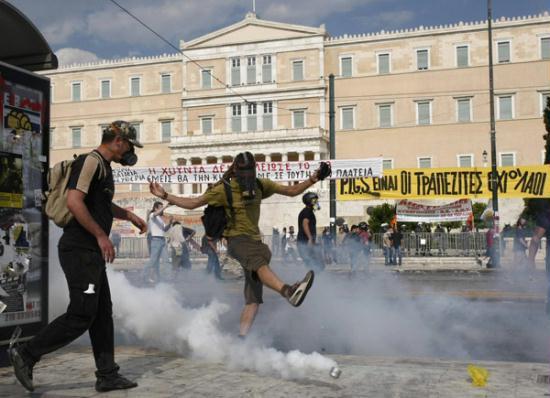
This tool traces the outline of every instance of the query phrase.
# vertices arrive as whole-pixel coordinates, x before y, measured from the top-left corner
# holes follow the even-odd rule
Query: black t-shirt
[[[309,228],[314,244],[316,239],[316,217],[312,208],[310,207],[306,207],[299,213],[298,222],[298,229],[297,242],[307,242],[308,238],[305,233],[303,227],[303,220],[308,218],[309,222]]]
[[[403,234],[399,231],[395,232],[393,232],[391,236],[392,244],[393,247],[400,247],[402,242],[403,236]]]
[[[84,155],[77,158],[73,163],[71,169],[71,174],[67,185],[68,189],[76,189],[86,194],[84,202],[92,217],[108,236],[113,222],[112,201],[114,194],[114,182],[110,163],[102,157],[104,164],[105,175],[103,177],[99,161],[100,161],[96,156]],[[64,248],[79,248],[100,251],[96,238],[90,233],[73,218],[64,229],[64,232],[59,243],[59,247]]]

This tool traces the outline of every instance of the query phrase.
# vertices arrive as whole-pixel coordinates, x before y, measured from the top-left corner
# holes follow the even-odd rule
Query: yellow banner
[[[490,188],[491,168],[440,168],[438,169],[398,169],[384,170],[383,177],[347,179],[341,179],[337,181],[337,199],[342,201],[353,200],[398,199],[428,199],[489,198],[493,195]],[[550,198],[550,178],[547,178],[550,171],[550,165],[539,165],[537,166],[505,167],[498,168],[498,184],[499,198]]]

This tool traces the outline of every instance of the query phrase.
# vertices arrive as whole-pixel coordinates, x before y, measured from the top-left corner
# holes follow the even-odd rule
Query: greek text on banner
[[[220,180],[231,164],[205,164],[183,166],[136,168],[122,167],[113,169],[114,182],[119,184],[140,183],[147,184],[152,181],[160,183],[174,184],[197,183],[211,184]],[[277,182],[296,181],[306,180],[319,166],[319,161],[283,162],[256,162],[257,178],[267,178]],[[326,161],[331,164],[332,170],[331,179],[350,178],[366,178],[382,175],[382,158],[377,158],[354,160],[347,159]]]
[[[490,168],[440,168],[438,169],[397,169],[385,170],[382,177],[346,179],[340,179],[337,183],[337,200],[349,200],[398,199],[429,199],[490,198],[492,194],[490,181],[492,173]],[[550,198],[550,184],[548,176],[550,169],[549,165],[502,167],[498,168],[498,190],[500,198]]]

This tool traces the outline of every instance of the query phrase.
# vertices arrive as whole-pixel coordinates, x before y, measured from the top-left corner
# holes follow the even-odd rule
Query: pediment
[[[288,24],[259,20],[261,19],[247,17],[246,19],[238,23],[203,36],[183,44],[182,49],[186,50],[199,48],[223,46],[236,44],[275,40],[281,40],[317,36],[326,34],[325,30],[323,26],[317,28]]]

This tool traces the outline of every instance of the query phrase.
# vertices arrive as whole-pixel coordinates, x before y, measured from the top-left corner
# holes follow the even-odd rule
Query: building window
[[[382,167],[384,171],[385,170],[393,169],[393,159],[383,159]]]
[[[515,166],[515,153],[500,153],[500,167],[513,166]]]
[[[49,131],[49,142],[50,148],[53,148],[54,138],[54,136],[55,128],[50,128]]]
[[[458,155],[458,167],[467,167],[465,168],[473,167],[473,156],[471,155]]]
[[[466,45],[461,45],[456,47],[456,66],[460,68],[463,67],[468,67],[469,65],[469,47]]]
[[[247,106],[247,131],[256,131],[257,129],[257,104],[255,103],[248,103]]]
[[[209,69],[204,69],[202,70],[201,71],[201,88],[204,89],[208,89],[212,88],[212,79],[211,70]]]
[[[270,55],[264,55],[263,57],[262,70],[262,79],[263,83],[269,83],[273,81],[272,74],[272,56]]]
[[[354,127],[354,108],[352,107],[344,107],[346,108],[341,108],[341,129],[346,130],[353,129]]]
[[[418,49],[420,50],[416,50],[417,60],[417,70],[425,70],[429,69],[429,50],[427,49]]]
[[[213,118],[209,116],[210,117],[202,117],[200,118],[201,122],[201,128],[202,134],[211,134],[213,130]]]
[[[101,80],[100,85],[100,95],[102,99],[109,98],[111,97],[111,81],[109,80]]]
[[[172,121],[161,121],[161,141],[164,142],[170,142],[171,138],[172,131]]]
[[[71,95],[72,101],[81,101],[81,82],[73,82],[72,85]]]
[[[341,76],[344,77],[352,77],[352,65],[353,65],[351,56],[347,56],[345,57],[341,57],[340,60],[340,68]]]
[[[132,77],[130,80],[130,95],[133,96],[139,96],[141,95],[140,90],[141,82],[141,78],[139,77]]]
[[[303,60],[297,60],[292,62],[293,80],[295,81],[299,81],[304,80],[304,65]]]
[[[541,117],[544,113],[544,109],[545,109],[547,105],[550,107],[550,104],[548,104],[548,99],[550,98],[550,92],[544,92],[542,93],[541,94]]]
[[[137,141],[141,141],[141,123],[137,122],[133,122],[135,123],[130,123],[130,125],[134,128],[136,133],[136,137]],[[105,127],[107,127],[106,125]]]
[[[241,132],[241,105],[239,104],[236,104],[232,105],[232,115],[231,122],[232,132]]]
[[[391,66],[390,58],[390,54],[388,53],[382,53],[377,55],[377,66],[378,74],[389,74],[391,71],[390,64]]]
[[[392,104],[381,104],[378,106],[379,110],[379,127],[384,128],[392,127]]]
[[[304,128],[305,126],[305,110],[296,110],[292,111],[292,128]]]
[[[510,54],[510,41],[502,41],[497,43],[498,59],[498,63],[507,63],[511,61]]]
[[[457,121],[460,122],[470,122],[471,120],[471,102],[470,98],[460,98],[462,99],[457,99]]]
[[[81,128],[79,127],[74,127],[76,128],[71,128],[72,136],[72,147],[75,148],[80,148],[81,146]]]
[[[550,37],[544,37],[540,39],[541,51],[541,59],[545,60],[549,60],[550,58]]]
[[[247,58],[247,84],[255,84],[256,82],[256,57],[252,56],[248,57]]]
[[[170,93],[171,91],[171,75],[169,74],[162,74],[161,77],[161,92],[164,93]]]
[[[431,168],[432,166],[432,161],[431,157],[419,157],[418,160],[418,167],[421,168]]]
[[[264,102],[263,105],[263,130],[272,130],[273,128],[273,103],[271,102]]]
[[[231,61],[231,82],[232,86],[235,86],[240,85],[241,81],[240,76],[240,58],[232,58]]]
[[[510,95],[503,96],[498,96],[498,120],[510,120],[514,118],[513,111],[513,97]]]
[[[431,124],[431,102],[429,101],[424,101],[420,102],[417,102],[417,124],[420,125],[427,125]]]

